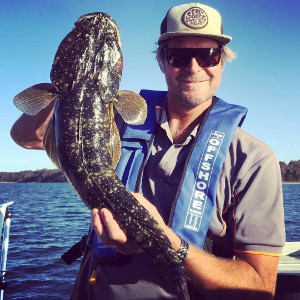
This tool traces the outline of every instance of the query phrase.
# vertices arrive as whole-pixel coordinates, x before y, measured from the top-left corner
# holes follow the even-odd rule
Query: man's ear
[[[165,73],[165,61],[161,62],[163,61],[160,61],[159,64],[160,70],[163,72],[161,73]]]

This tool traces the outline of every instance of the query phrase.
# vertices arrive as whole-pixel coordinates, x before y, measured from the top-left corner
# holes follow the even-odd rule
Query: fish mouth
[[[120,30],[119,28],[115,21],[107,14],[103,12],[92,12],[94,13],[90,13],[83,15],[80,17],[78,19],[75,23],[75,27],[80,25],[80,23],[89,19],[104,18],[106,19],[106,21],[111,23],[112,27],[116,28],[118,44],[120,48],[121,46]]]
[[[81,16],[76,22],[77,23],[81,22],[83,19],[93,18],[98,16],[102,13],[96,12],[92,13],[89,13]]]
[[[78,19],[75,23],[75,27],[79,25],[82,22],[89,19],[94,19],[100,17],[109,17],[106,13],[100,12],[92,12],[94,13],[90,13],[83,15],[80,17]]]

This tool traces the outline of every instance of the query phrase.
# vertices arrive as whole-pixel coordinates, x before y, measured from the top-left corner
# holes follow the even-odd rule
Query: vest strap
[[[208,229],[211,221],[216,199],[216,194],[220,176],[224,162],[237,127],[241,125],[246,115],[247,109],[243,107],[227,103],[219,98],[213,105],[209,114],[203,125],[199,130],[188,162],[185,166],[184,175],[181,180],[171,218],[172,222],[172,228],[179,236],[183,236],[186,241],[203,248]]]

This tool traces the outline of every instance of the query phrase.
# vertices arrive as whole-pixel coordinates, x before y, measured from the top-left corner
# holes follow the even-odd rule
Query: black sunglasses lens
[[[201,67],[212,67],[218,65],[220,61],[221,53],[221,48],[169,48],[165,48],[166,59],[169,65],[173,67],[181,68],[186,67],[189,65],[192,58],[195,58]]]
[[[191,58],[183,53],[179,51],[168,51],[167,49],[166,55],[166,59],[169,65],[173,67],[177,67],[180,68],[188,66]],[[173,49],[171,50],[176,50],[174,49]]]
[[[209,49],[202,49],[205,50],[203,53],[199,53],[199,55],[195,57],[198,63],[201,67],[212,67],[218,65],[220,60],[221,53],[220,49],[216,49],[213,48]]]

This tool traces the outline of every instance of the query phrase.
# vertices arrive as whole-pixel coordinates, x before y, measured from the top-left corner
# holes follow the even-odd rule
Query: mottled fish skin
[[[79,18],[75,24],[75,28],[63,39],[57,51],[51,71],[51,80],[58,92],[58,96],[53,117],[55,128],[56,146],[59,164],[71,184],[82,200],[90,209],[107,207],[112,212],[128,236],[136,241],[147,254],[173,287],[180,299],[189,299],[185,275],[176,253],[169,240],[160,226],[147,211],[126,189],[118,177],[112,165],[110,140],[112,119],[109,112],[111,103],[117,104],[117,95],[121,77],[123,60],[119,42],[119,31],[115,22],[106,13],[92,13]]]

